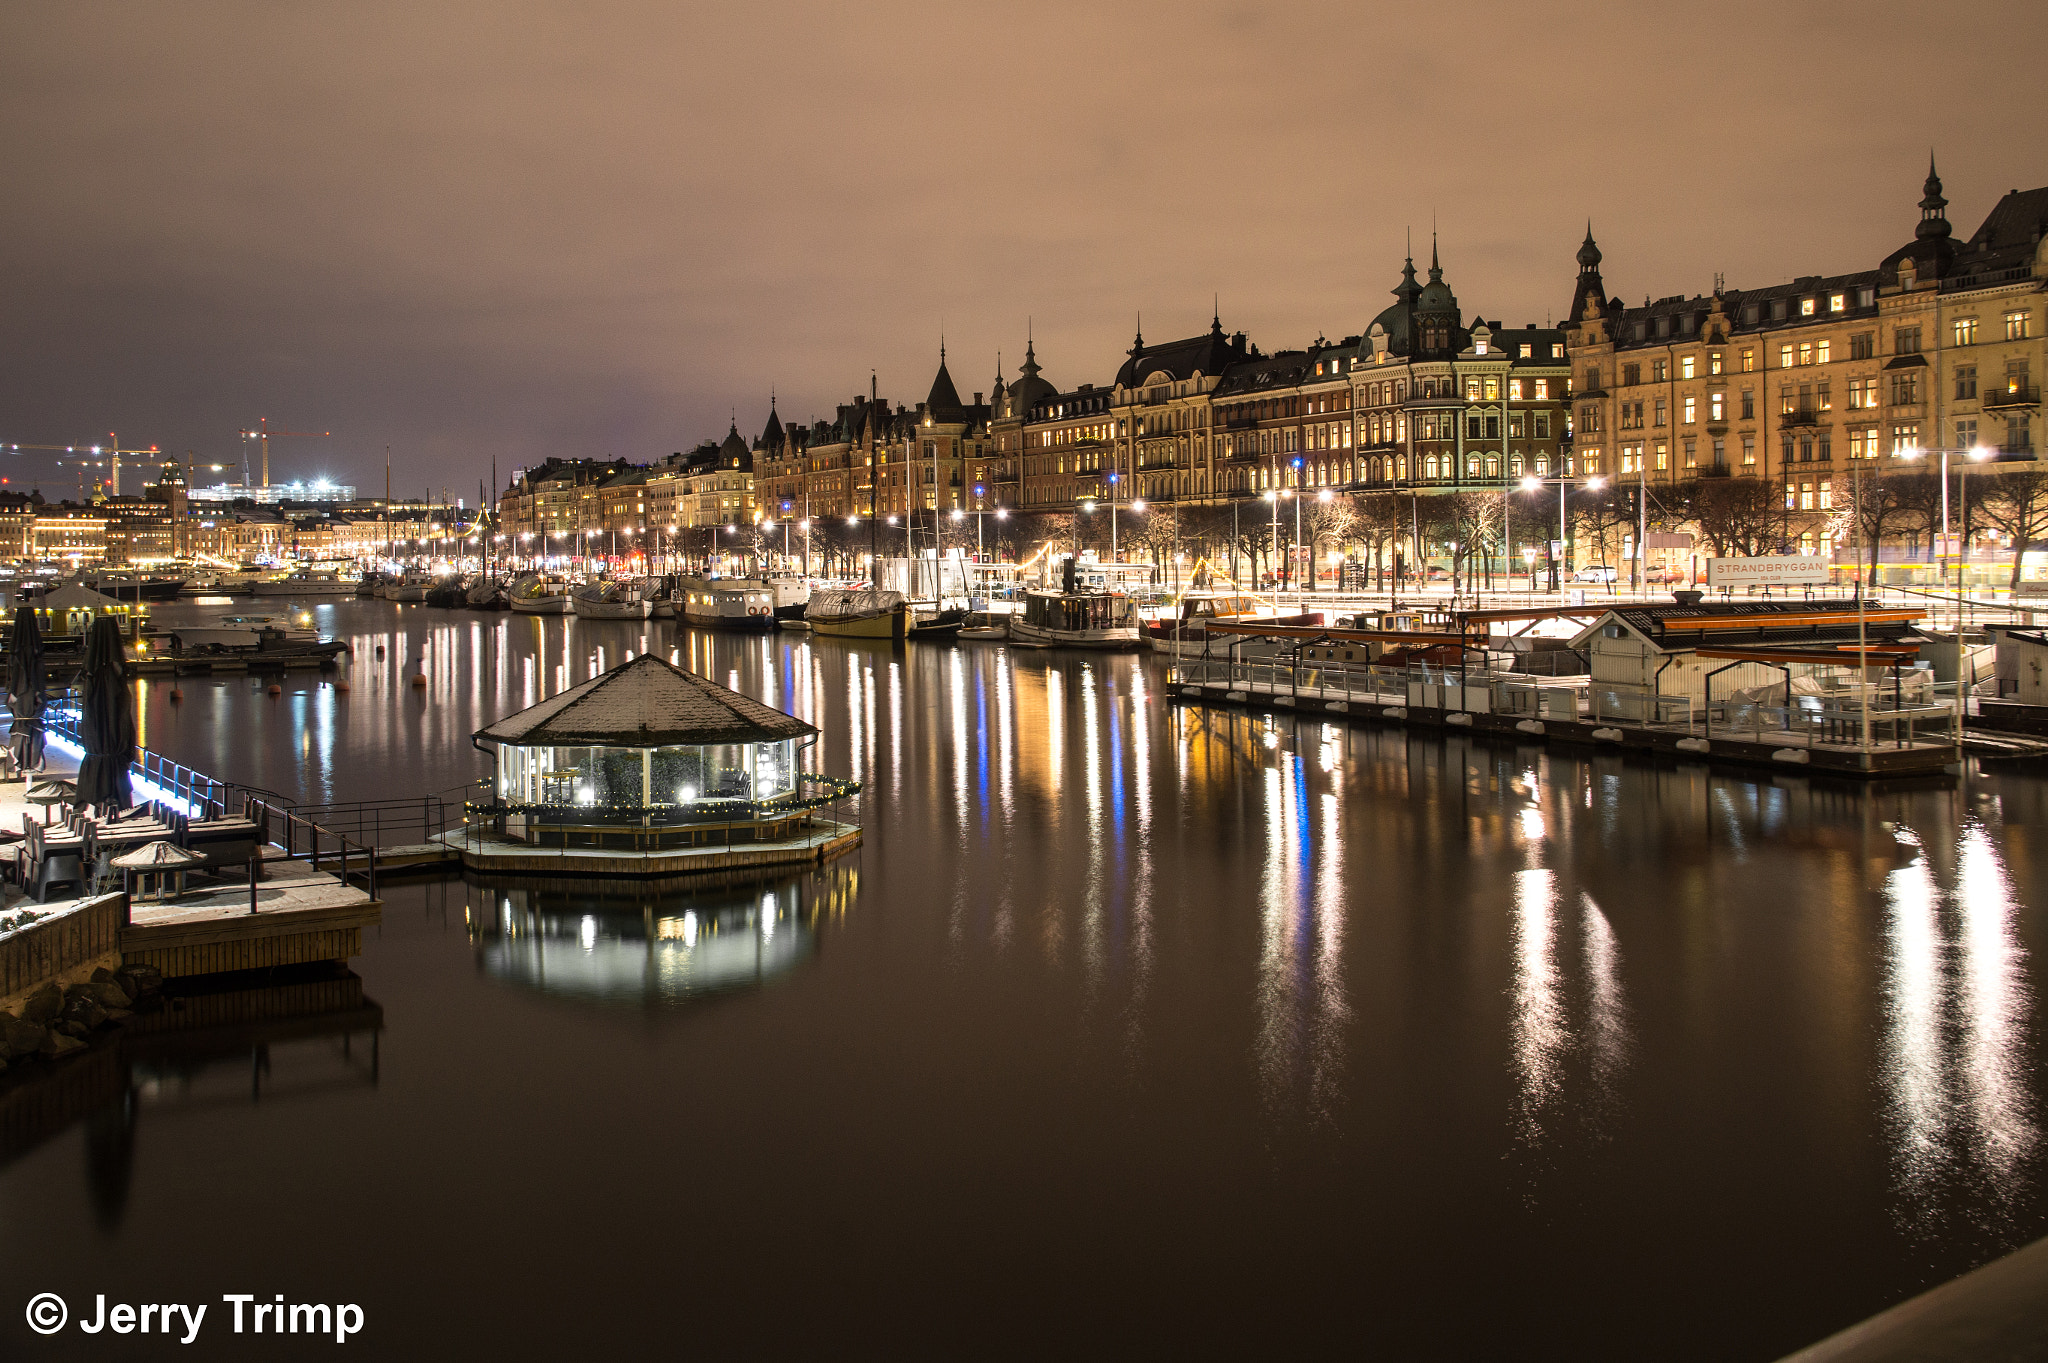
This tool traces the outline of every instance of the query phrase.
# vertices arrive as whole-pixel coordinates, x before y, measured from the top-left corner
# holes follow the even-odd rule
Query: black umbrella
[[[10,643],[8,690],[12,719],[8,742],[17,770],[26,773],[38,770],[44,765],[44,742],[41,716],[47,701],[47,676],[41,639],[33,608],[23,604],[16,611]]]
[[[115,619],[103,616],[95,620],[88,634],[81,680],[80,737],[85,753],[77,778],[80,802],[108,814],[129,806],[132,800],[128,772],[135,755],[136,723],[128,687],[120,626]]]

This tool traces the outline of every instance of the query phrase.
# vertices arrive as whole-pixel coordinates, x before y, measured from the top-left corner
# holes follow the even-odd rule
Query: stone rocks
[[[84,1042],[66,1034],[53,1030],[49,1034],[40,1054],[46,1059],[57,1059],[79,1052],[85,1048]]]
[[[103,1025],[107,1020],[107,1009],[84,991],[85,986],[76,986],[66,992],[65,1004],[59,1015],[59,1023],[72,1023],[80,1025],[89,1031]]]
[[[119,985],[131,999],[139,1000],[159,993],[163,985],[163,975],[155,967],[141,964],[128,964],[113,973],[113,982]]]
[[[132,1008],[133,1001],[129,994],[110,978],[106,981],[92,981],[81,987],[84,994],[105,1009],[127,1011]]]
[[[35,991],[25,1002],[22,1009],[22,1016],[24,1020],[41,1025],[46,1024],[57,1016],[64,1003],[63,991],[53,982]]]
[[[51,982],[31,994],[22,1007],[20,1018],[0,1011],[0,1067],[32,1057],[58,1059],[81,1051],[94,1031],[121,1022],[140,1010],[162,1008],[163,976],[154,967],[127,964],[117,970],[96,969],[89,980],[62,988]]]
[[[47,1030],[44,1026],[16,1018],[8,1014],[0,1013],[0,1051],[10,1060],[37,1054],[42,1048]]]

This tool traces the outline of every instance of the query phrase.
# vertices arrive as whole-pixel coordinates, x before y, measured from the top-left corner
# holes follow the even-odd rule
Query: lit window
[[[1696,423],[1696,397],[1688,396],[1683,399],[1683,424],[1691,425]]]
[[[1719,376],[1723,371],[1722,355],[1718,352],[1712,352],[1709,357],[1709,374]]]
[[[1811,297],[1801,299],[1800,310],[1802,316],[1814,316],[1817,309],[1817,300]]]
[[[1973,345],[1977,342],[1978,322],[1975,318],[1955,319],[1952,325],[1952,342],[1956,347]]]
[[[1786,368],[1792,367],[1794,360],[1794,347],[1788,343],[1780,347],[1781,367]]]
[[[1681,377],[1685,379],[1691,379],[1695,377],[1696,365],[1696,358],[1692,356],[1686,356],[1681,359]]]
[[[1809,343],[1801,343],[1798,347],[1798,364],[1802,366],[1813,364],[1813,346]]]
[[[1533,345],[1525,343],[1520,345],[1519,350],[1519,358],[1525,359],[1529,359],[1533,358]]]
[[[1741,351],[1741,372],[1752,372],[1755,367],[1755,352],[1751,349],[1746,348]]]
[[[1534,380],[1534,395],[1537,400],[1546,400],[1548,396],[1548,381],[1544,379]]]
[[[1846,295],[1842,293],[1834,293],[1829,296],[1829,312],[1843,312],[1846,307]]]
[[[2009,341],[2027,339],[2031,337],[2030,322],[2031,312],[2021,310],[2004,314],[2005,339]]]

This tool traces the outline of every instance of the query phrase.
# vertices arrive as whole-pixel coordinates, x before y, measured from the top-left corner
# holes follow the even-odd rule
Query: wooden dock
[[[230,883],[215,890],[160,903],[138,897],[130,905],[130,923],[119,933],[122,962],[152,965],[168,978],[329,961],[344,962],[361,953],[361,929],[381,923],[382,901],[324,871],[270,849],[258,883],[256,909],[252,914],[248,886]]]
[[[1721,726],[1708,733],[1591,717],[1572,719],[1405,704],[1401,699],[1238,680],[1231,683],[1174,684],[1167,688],[1170,699],[1183,704],[1221,705],[1342,720],[1392,724],[1441,732],[1490,735],[1517,742],[1560,742],[1612,750],[1660,753],[1682,759],[1738,763],[1864,779],[1952,775],[1960,756],[1955,745],[1918,742],[1898,746],[1874,744],[1867,752],[1853,745],[1805,742],[1795,735],[1774,735],[1771,730],[1731,733]]]

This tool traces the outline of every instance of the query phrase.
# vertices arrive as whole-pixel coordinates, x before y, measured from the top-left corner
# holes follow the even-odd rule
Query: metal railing
[[[417,829],[419,843],[429,842],[435,835],[463,825],[465,812],[488,782],[477,780],[416,797],[294,806],[297,815],[317,821],[325,830],[379,847],[387,845],[387,838],[410,837]]]

